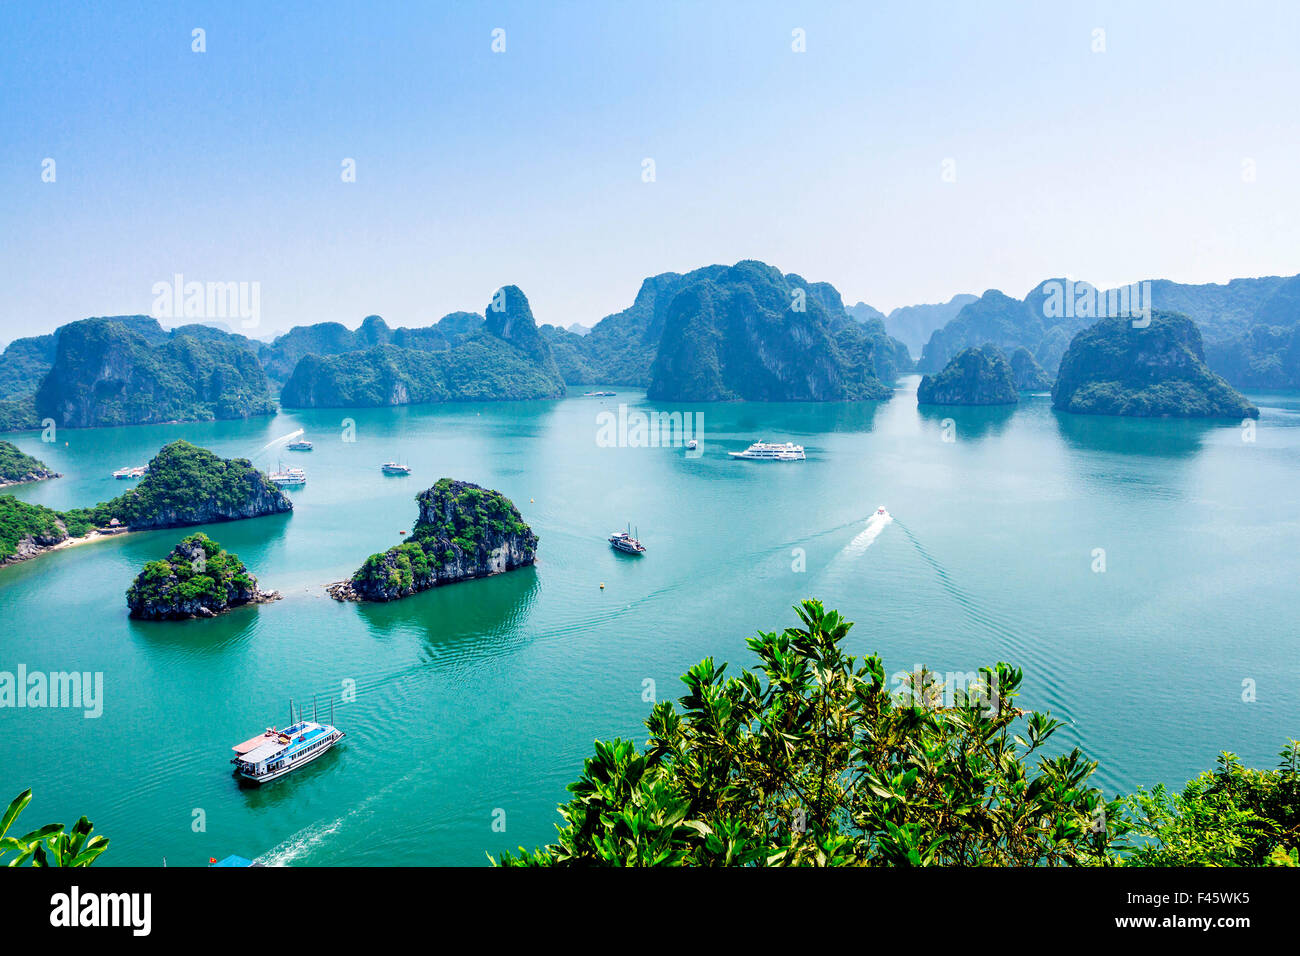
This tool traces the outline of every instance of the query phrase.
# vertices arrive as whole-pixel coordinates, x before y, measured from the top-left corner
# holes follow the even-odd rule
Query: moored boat
[[[117,470],[112,473],[112,477],[119,480],[128,479],[137,479],[143,477],[148,471],[148,465],[144,466],[131,466],[122,468]]]
[[[394,475],[403,476],[412,474],[411,466],[402,465],[392,461],[381,464],[381,471],[387,475]]]
[[[313,449],[313,444],[310,440],[300,439],[289,443],[285,446],[288,450],[303,451],[309,451]]]
[[[285,468],[281,467],[269,474],[269,479],[279,487],[293,487],[305,485],[307,478],[305,469],[294,467]]]

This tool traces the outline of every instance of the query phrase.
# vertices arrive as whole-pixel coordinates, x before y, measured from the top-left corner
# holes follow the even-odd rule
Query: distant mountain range
[[[1087,283],[1058,278],[1044,281],[1019,300],[992,289],[962,307],[952,319],[931,334],[917,364],[919,372],[932,373],[941,370],[956,353],[967,347],[995,344],[1009,353],[1020,347],[1028,350],[1051,377],[1055,377],[1061,359],[1074,336],[1104,316],[1100,308],[1076,309],[1072,304],[1113,303],[1130,294],[1130,302],[1142,297],[1144,309],[1184,314],[1196,324],[1204,341],[1208,367],[1239,387],[1268,388],[1300,388],[1300,340],[1293,335],[1300,322],[1300,276],[1235,279],[1226,284],[1190,285],[1155,279],[1121,289],[1099,290]]]
[[[846,309],[852,318],[864,323],[874,320],[882,321],[887,333],[903,342],[913,356],[919,356],[933,332],[950,322],[963,307],[977,299],[974,295],[962,294],[953,297],[948,303],[915,305],[896,308],[887,316],[862,301]]]
[[[277,400],[287,407],[363,407],[440,401],[555,398],[574,385],[610,384],[646,388],[649,396],[660,401],[771,400],[876,400],[889,398],[898,375],[914,370],[935,375],[961,350],[993,344],[1010,357],[1018,389],[1049,388],[1073,339],[1097,321],[1098,313],[1073,302],[1105,302],[1109,292],[1063,279],[1045,280],[1019,300],[996,290],[954,297],[946,303],[898,308],[886,315],[862,301],[846,308],[834,285],[806,280],[755,260],[647,277],[631,306],[592,325],[537,325],[523,291],[503,286],[482,313],[455,312],[424,328],[391,328],[380,316],[367,316],[355,331],[335,321],[296,327],[268,342],[249,338],[212,322],[167,329],[148,316],[101,317],[69,323],[50,334],[13,340],[0,357],[0,430],[35,428],[47,417],[67,427],[246,417],[274,412]],[[1152,279],[1148,306],[1187,315],[1199,327],[1207,366],[1239,388],[1300,388],[1300,276],[1234,280],[1224,285],[1188,285]]]
[[[319,348],[300,357],[281,393],[281,403],[288,407],[366,407],[464,400],[514,400],[563,397],[566,385],[546,340],[538,330],[525,295],[513,285],[499,291],[482,315],[455,312],[430,328],[390,330],[380,318],[371,316],[356,334],[364,338],[323,343],[311,332],[320,328],[294,329],[299,341],[310,339]],[[282,336],[265,353],[272,356],[285,348]]]

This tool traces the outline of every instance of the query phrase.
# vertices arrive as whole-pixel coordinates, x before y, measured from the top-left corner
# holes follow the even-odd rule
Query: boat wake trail
[[[372,794],[335,820],[315,823],[303,828],[274,848],[257,858],[255,862],[267,867],[278,867],[290,865],[324,843],[347,823],[364,815],[374,815],[374,809],[366,809],[376,801],[404,784],[414,776],[413,771]]]
[[[276,438],[258,450],[255,454],[260,455],[275,447],[286,443],[304,434],[304,429],[300,428],[277,438]]]
[[[863,530],[843,548],[842,555],[848,557],[857,556],[864,553],[894,519],[888,512],[883,513],[877,512],[869,517]]]
[[[922,544],[901,520],[898,526],[907,537],[920,557],[931,567],[943,588],[956,602],[971,625],[989,636],[998,651],[1023,667],[1032,668],[1046,703],[1051,705],[1053,713],[1068,722],[1061,735],[1077,742],[1073,718],[1066,703],[1065,690],[1053,675],[1060,670],[1053,666],[1052,651],[1043,645],[1026,639],[1024,635],[968,593],[954,580],[947,570]]]

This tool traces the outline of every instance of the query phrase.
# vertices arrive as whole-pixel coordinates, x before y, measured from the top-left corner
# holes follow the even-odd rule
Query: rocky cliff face
[[[262,592],[256,579],[235,556],[227,552],[201,532],[182,540],[164,560],[148,562],[126,593],[130,617],[147,620],[177,620],[199,617],[210,617],[239,606],[278,600],[279,592]]]
[[[1009,362],[1013,373],[1016,390],[1021,391],[1041,392],[1051,388],[1052,380],[1030,352],[1023,347],[1019,347],[1011,356]]]
[[[1135,327],[1131,318],[1103,319],[1075,336],[1062,360],[1053,395],[1053,406],[1059,410],[1076,413],[1149,417],[1258,417],[1258,410],[1205,365],[1200,331],[1190,319],[1178,313],[1153,311],[1147,327]]]
[[[350,580],[329,586],[329,593],[339,600],[390,601],[441,585],[513,570],[534,563],[538,538],[523,521],[517,509],[505,496],[471,483],[445,478],[416,497],[420,512],[413,533],[400,545],[370,557]]]
[[[837,315],[828,314],[826,290],[759,262],[745,261],[683,286],[671,299],[648,393],[651,399],[673,401],[814,401],[885,400],[892,396],[892,389],[878,378],[871,357],[875,349],[855,349],[856,355],[846,355],[835,335],[852,326],[852,335],[862,334],[841,309]]]
[[[546,338],[539,333],[526,298],[516,286],[506,286],[493,296],[484,318],[468,313],[454,313],[429,329],[399,329],[389,333],[377,317],[356,334],[371,340],[387,340],[368,347],[326,356],[310,354],[299,359],[280,396],[286,407],[372,407],[456,401],[521,400],[563,397],[566,386]]]
[[[923,377],[918,388],[918,404],[951,405],[996,405],[1015,404],[1019,401],[1011,365],[1000,350],[992,345],[979,348],[966,348],[953,357],[938,375]]]
[[[36,413],[66,427],[80,427],[243,418],[275,412],[261,364],[245,338],[207,329],[200,335],[177,330],[159,342],[139,332],[139,327],[108,319],[89,319],[61,327],[54,363],[35,394]]]
[[[32,558],[67,540],[69,536],[62,521],[56,519],[51,526],[38,531],[26,530],[9,546],[9,554],[0,553],[0,567]]]

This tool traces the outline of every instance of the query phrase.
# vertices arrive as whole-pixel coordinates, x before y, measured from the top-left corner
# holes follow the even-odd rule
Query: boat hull
[[[250,774],[237,767],[236,774],[242,779],[258,785],[269,783],[305,766],[331,750],[334,745],[346,735],[343,731],[338,731],[318,750],[293,761],[277,770],[260,775]]]

